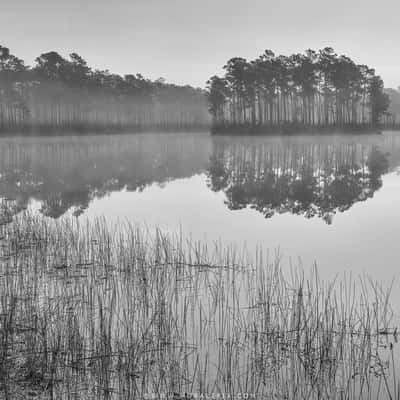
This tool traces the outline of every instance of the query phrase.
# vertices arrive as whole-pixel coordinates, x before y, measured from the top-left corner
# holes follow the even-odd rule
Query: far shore
[[[0,129],[0,137],[8,137],[12,136],[21,137],[59,136],[80,135],[84,136],[103,135],[141,134],[144,133],[197,133],[209,133],[211,129],[209,125],[188,126],[170,126],[166,127],[150,126],[146,127],[130,126],[107,126],[90,126],[68,127],[29,127],[14,129]]]
[[[227,124],[229,125],[220,125],[212,127],[211,132],[214,135],[292,135],[313,134],[318,135],[341,134],[381,134],[385,130],[400,130],[400,126],[381,126],[375,127],[362,125],[330,126],[317,126],[295,125],[283,125],[279,126],[261,125]]]
[[[377,127],[365,126],[343,126],[339,127],[325,126],[285,125],[278,126],[262,125],[236,124],[217,125],[175,126],[132,126],[98,125],[79,126],[54,127],[48,126],[28,126],[16,129],[0,129],[0,137],[38,137],[79,136],[112,135],[157,133],[161,134],[180,133],[193,133],[230,136],[283,136],[314,135],[318,136],[325,135],[349,135],[353,134],[368,135],[374,134],[378,135],[385,131],[400,131],[400,126],[391,126],[381,125]]]

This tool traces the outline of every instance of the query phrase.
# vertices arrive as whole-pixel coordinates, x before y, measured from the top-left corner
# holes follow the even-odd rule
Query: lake
[[[5,381],[17,392],[24,380],[30,382],[35,398],[68,398],[76,394],[86,399],[161,398],[159,394],[174,393],[176,399],[190,398],[183,393],[222,394],[252,393],[251,398],[392,398],[400,392],[398,333],[400,292],[398,286],[398,234],[400,226],[400,135],[392,131],[381,135],[262,137],[220,137],[197,133],[19,138],[0,138],[0,198],[6,199],[0,211],[0,320],[3,336],[1,354],[11,355],[3,363]],[[389,304],[387,294],[393,278],[397,279]]]
[[[186,237],[208,243],[235,246],[252,254],[256,248],[263,248],[272,257],[281,256],[283,265],[303,266],[306,270],[316,262],[320,272],[328,278],[348,270],[355,274],[364,272],[384,282],[389,281],[398,274],[398,257],[400,222],[400,133],[385,132],[381,135],[262,137],[217,137],[204,133],[116,135],[24,138],[0,138],[0,197],[15,199],[20,209],[28,208],[50,219],[73,217],[82,220],[104,217],[106,222],[113,225],[127,221],[152,230],[156,227],[169,232],[178,232]]]

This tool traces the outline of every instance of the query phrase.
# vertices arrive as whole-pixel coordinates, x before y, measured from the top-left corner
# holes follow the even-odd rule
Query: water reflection
[[[147,135],[103,137],[96,136],[81,138],[45,138],[21,140],[1,140],[0,145],[0,196],[15,199],[20,209],[26,208],[31,198],[41,202],[40,212],[49,217],[58,218],[69,210],[73,211],[74,215],[80,215],[89,205],[93,199],[101,198],[113,192],[124,190],[129,191],[141,191],[146,185],[157,183],[161,185],[172,179],[189,177],[205,167],[208,161],[209,143],[204,135]]]
[[[388,153],[381,149],[374,143],[349,143],[325,141],[318,143],[295,141],[262,142],[256,143],[242,141],[236,142],[221,139],[215,143],[208,173],[210,188],[214,191],[224,191],[227,199],[226,204],[232,211],[250,206],[269,218],[276,214],[290,213],[310,218],[315,216],[323,218],[328,224],[332,223],[332,218],[335,212],[348,210],[354,203],[371,198],[382,185],[382,175],[389,170]]]
[[[370,199],[382,185],[382,175],[400,166],[400,137],[393,132],[380,136],[271,138],[211,137],[207,134],[156,134],[51,138],[40,138],[0,139],[0,197],[16,199],[19,210],[26,208],[32,199],[39,201],[39,211],[46,216],[57,218],[69,211],[76,215],[83,213],[95,199],[100,199],[114,192],[130,191],[141,192],[149,185],[156,184],[162,186],[173,180],[192,177],[198,174],[206,174],[209,189],[225,194],[227,207],[231,210],[252,207],[266,217],[284,213],[322,218],[328,223],[332,223],[333,214],[348,210],[353,204]],[[187,190],[193,190],[193,185],[187,184]],[[200,193],[205,188],[195,187]],[[198,197],[194,194],[192,202]]]

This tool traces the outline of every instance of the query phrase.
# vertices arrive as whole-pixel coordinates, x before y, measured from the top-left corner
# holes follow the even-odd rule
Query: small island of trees
[[[392,120],[388,112],[390,102],[389,97],[384,91],[384,83],[380,76],[376,75],[375,70],[365,65],[357,65],[352,59],[343,55],[339,56],[329,47],[318,51],[308,50],[303,54],[296,54],[289,56],[276,56],[272,51],[267,50],[255,60],[251,61],[238,57],[230,59],[224,67],[225,73],[224,77],[214,76],[207,82],[209,105],[213,120],[213,131],[221,133],[253,133],[284,132],[363,131],[377,130],[382,125]]]

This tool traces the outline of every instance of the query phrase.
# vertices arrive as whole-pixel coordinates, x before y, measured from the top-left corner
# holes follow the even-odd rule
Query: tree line
[[[137,130],[148,129],[196,129],[208,126],[210,121],[204,90],[166,83],[162,78],[154,81],[145,78],[140,74],[131,74],[123,76],[111,73],[107,70],[93,70],[80,55],[73,53],[67,59],[54,51],[44,53],[37,57],[33,67],[25,65],[24,61],[12,54],[8,47],[0,46],[0,131],[27,130],[36,130],[40,131],[66,129],[72,130],[127,129]]]
[[[349,57],[336,54],[332,48],[328,47],[318,51],[308,50],[303,54],[284,55],[276,56],[271,50],[267,50],[255,60],[251,61],[238,57],[230,59],[224,67],[225,72],[224,76],[213,76],[207,83],[209,107],[213,120],[213,128],[217,131],[237,127],[263,131],[274,130],[339,128],[344,129],[376,128],[383,122],[388,122],[389,97],[384,91],[384,83],[380,76],[376,74],[375,70],[365,65],[358,65]]]

